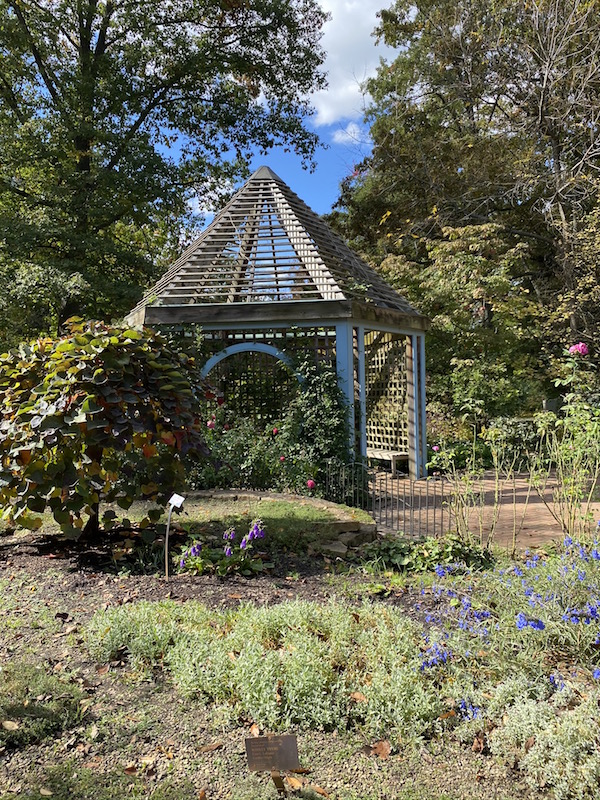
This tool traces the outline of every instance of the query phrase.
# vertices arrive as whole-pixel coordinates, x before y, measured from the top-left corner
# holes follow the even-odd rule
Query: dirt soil
[[[298,598],[324,603],[334,596],[347,603],[359,602],[368,579],[355,573],[335,574],[335,559],[283,559],[272,572],[252,578],[177,575],[167,583],[161,576],[118,576],[101,570],[102,552],[73,545],[58,546],[57,539],[23,532],[0,537],[0,580],[3,586],[0,607],[11,623],[0,627],[0,664],[11,661],[43,664],[47,670],[81,686],[87,697],[82,723],[53,740],[0,754],[0,790],[18,797],[68,796],[68,789],[52,780],[52,767],[68,762],[70,775],[92,772],[99,784],[111,773],[138,786],[148,797],[166,782],[176,786],[180,780],[193,784],[195,796],[209,800],[251,800],[278,796],[269,774],[248,772],[243,739],[256,731],[250,719],[234,723],[211,710],[180,699],[163,673],[143,682],[132,679],[126,663],[96,664],[89,659],[83,637],[84,626],[97,609],[145,600],[199,601],[212,608],[236,608],[240,603],[271,604]],[[538,798],[489,756],[449,741],[428,742],[416,749],[379,750],[357,733],[298,732],[299,755],[307,774],[295,776],[300,798],[330,797],[334,800],[426,800]],[[417,619],[437,602],[433,596],[416,611],[414,595],[404,591],[373,597],[373,602],[395,604]],[[91,790],[84,798],[101,798]]]

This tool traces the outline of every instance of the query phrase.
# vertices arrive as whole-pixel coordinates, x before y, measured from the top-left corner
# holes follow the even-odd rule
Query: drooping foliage
[[[48,509],[65,534],[76,537],[84,532],[99,533],[99,502],[112,502],[126,510],[136,498],[164,503],[172,491],[183,487],[184,473],[181,460],[184,455],[207,455],[202,430],[206,428],[206,400],[214,396],[195,372],[194,361],[172,350],[163,339],[146,328],[142,331],[71,319],[67,335],[57,339],[39,339],[0,356],[0,505],[4,510],[4,518],[34,530],[42,525],[42,514]],[[115,517],[114,510],[104,513],[105,524]]]
[[[124,313],[135,304],[141,290],[174,255],[190,215],[190,200],[203,208],[245,171],[245,159],[251,151],[281,142],[310,161],[317,139],[305,126],[310,91],[322,86],[320,32],[326,17],[315,0],[186,0],[135,2],[128,0],[0,0],[0,271],[11,291],[0,310],[0,340],[18,341],[39,331],[56,333],[57,325],[73,314],[106,318]],[[25,283],[42,294],[43,316],[24,325],[16,313]],[[43,292],[46,270],[61,290]]]

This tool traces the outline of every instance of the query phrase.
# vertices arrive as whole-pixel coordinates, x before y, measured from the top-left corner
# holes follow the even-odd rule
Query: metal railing
[[[328,466],[326,476],[326,497],[330,500],[368,511],[380,528],[401,533],[411,538],[419,538],[427,536],[440,536],[452,528],[451,508],[451,487],[449,481],[441,477],[423,479],[415,481],[405,477],[392,477],[390,473],[375,470],[360,462],[345,464],[331,462]]]

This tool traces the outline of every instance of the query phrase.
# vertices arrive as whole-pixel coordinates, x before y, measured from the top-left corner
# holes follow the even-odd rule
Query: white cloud
[[[314,94],[311,99],[317,113],[315,121],[317,126],[328,125],[344,120],[356,120],[363,116],[364,99],[359,85],[375,73],[380,57],[389,58],[393,51],[384,45],[376,45],[372,33],[378,22],[377,12],[391,4],[385,0],[320,0],[324,10],[330,12],[332,18],[324,27],[322,43],[327,55],[324,67],[328,74],[328,88]]]
[[[343,128],[339,128],[334,131],[332,136],[332,140],[335,144],[354,145],[362,145],[369,144],[370,140],[367,131],[355,122],[350,122]]]

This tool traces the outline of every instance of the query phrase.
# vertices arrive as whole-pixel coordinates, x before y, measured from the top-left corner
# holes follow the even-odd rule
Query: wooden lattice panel
[[[298,388],[298,380],[293,370],[271,355],[251,351],[233,354],[219,362],[209,373],[207,380],[222,392],[227,408],[234,413],[262,424],[280,419]],[[290,358],[293,364],[298,364],[307,359],[313,359],[315,363],[328,363],[335,359],[335,332],[328,329],[282,329],[255,331],[203,331],[200,345],[201,363],[235,344],[265,344],[273,346]]]
[[[270,345],[282,351],[294,361],[300,361],[306,358],[314,358],[315,363],[330,363],[335,360],[335,331],[321,328],[313,328],[307,329],[301,328],[271,329],[262,330],[234,331],[204,331],[202,351],[205,358],[218,353],[232,345],[240,343],[260,343]]]
[[[406,350],[404,337],[394,334],[372,331],[366,333],[365,339],[366,383],[366,428],[367,448],[387,452],[409,453],[407,380],[405,365]]]
[[[225,403],[225,409],[234,416],[252,419],[255,423],[267,425],[283,416],[290,401],[298,389],[298,381],[292,370],[269,354],[258,352],[240,352],[232,355],[217,364],[210,373],[208,380],[222,392]]]

